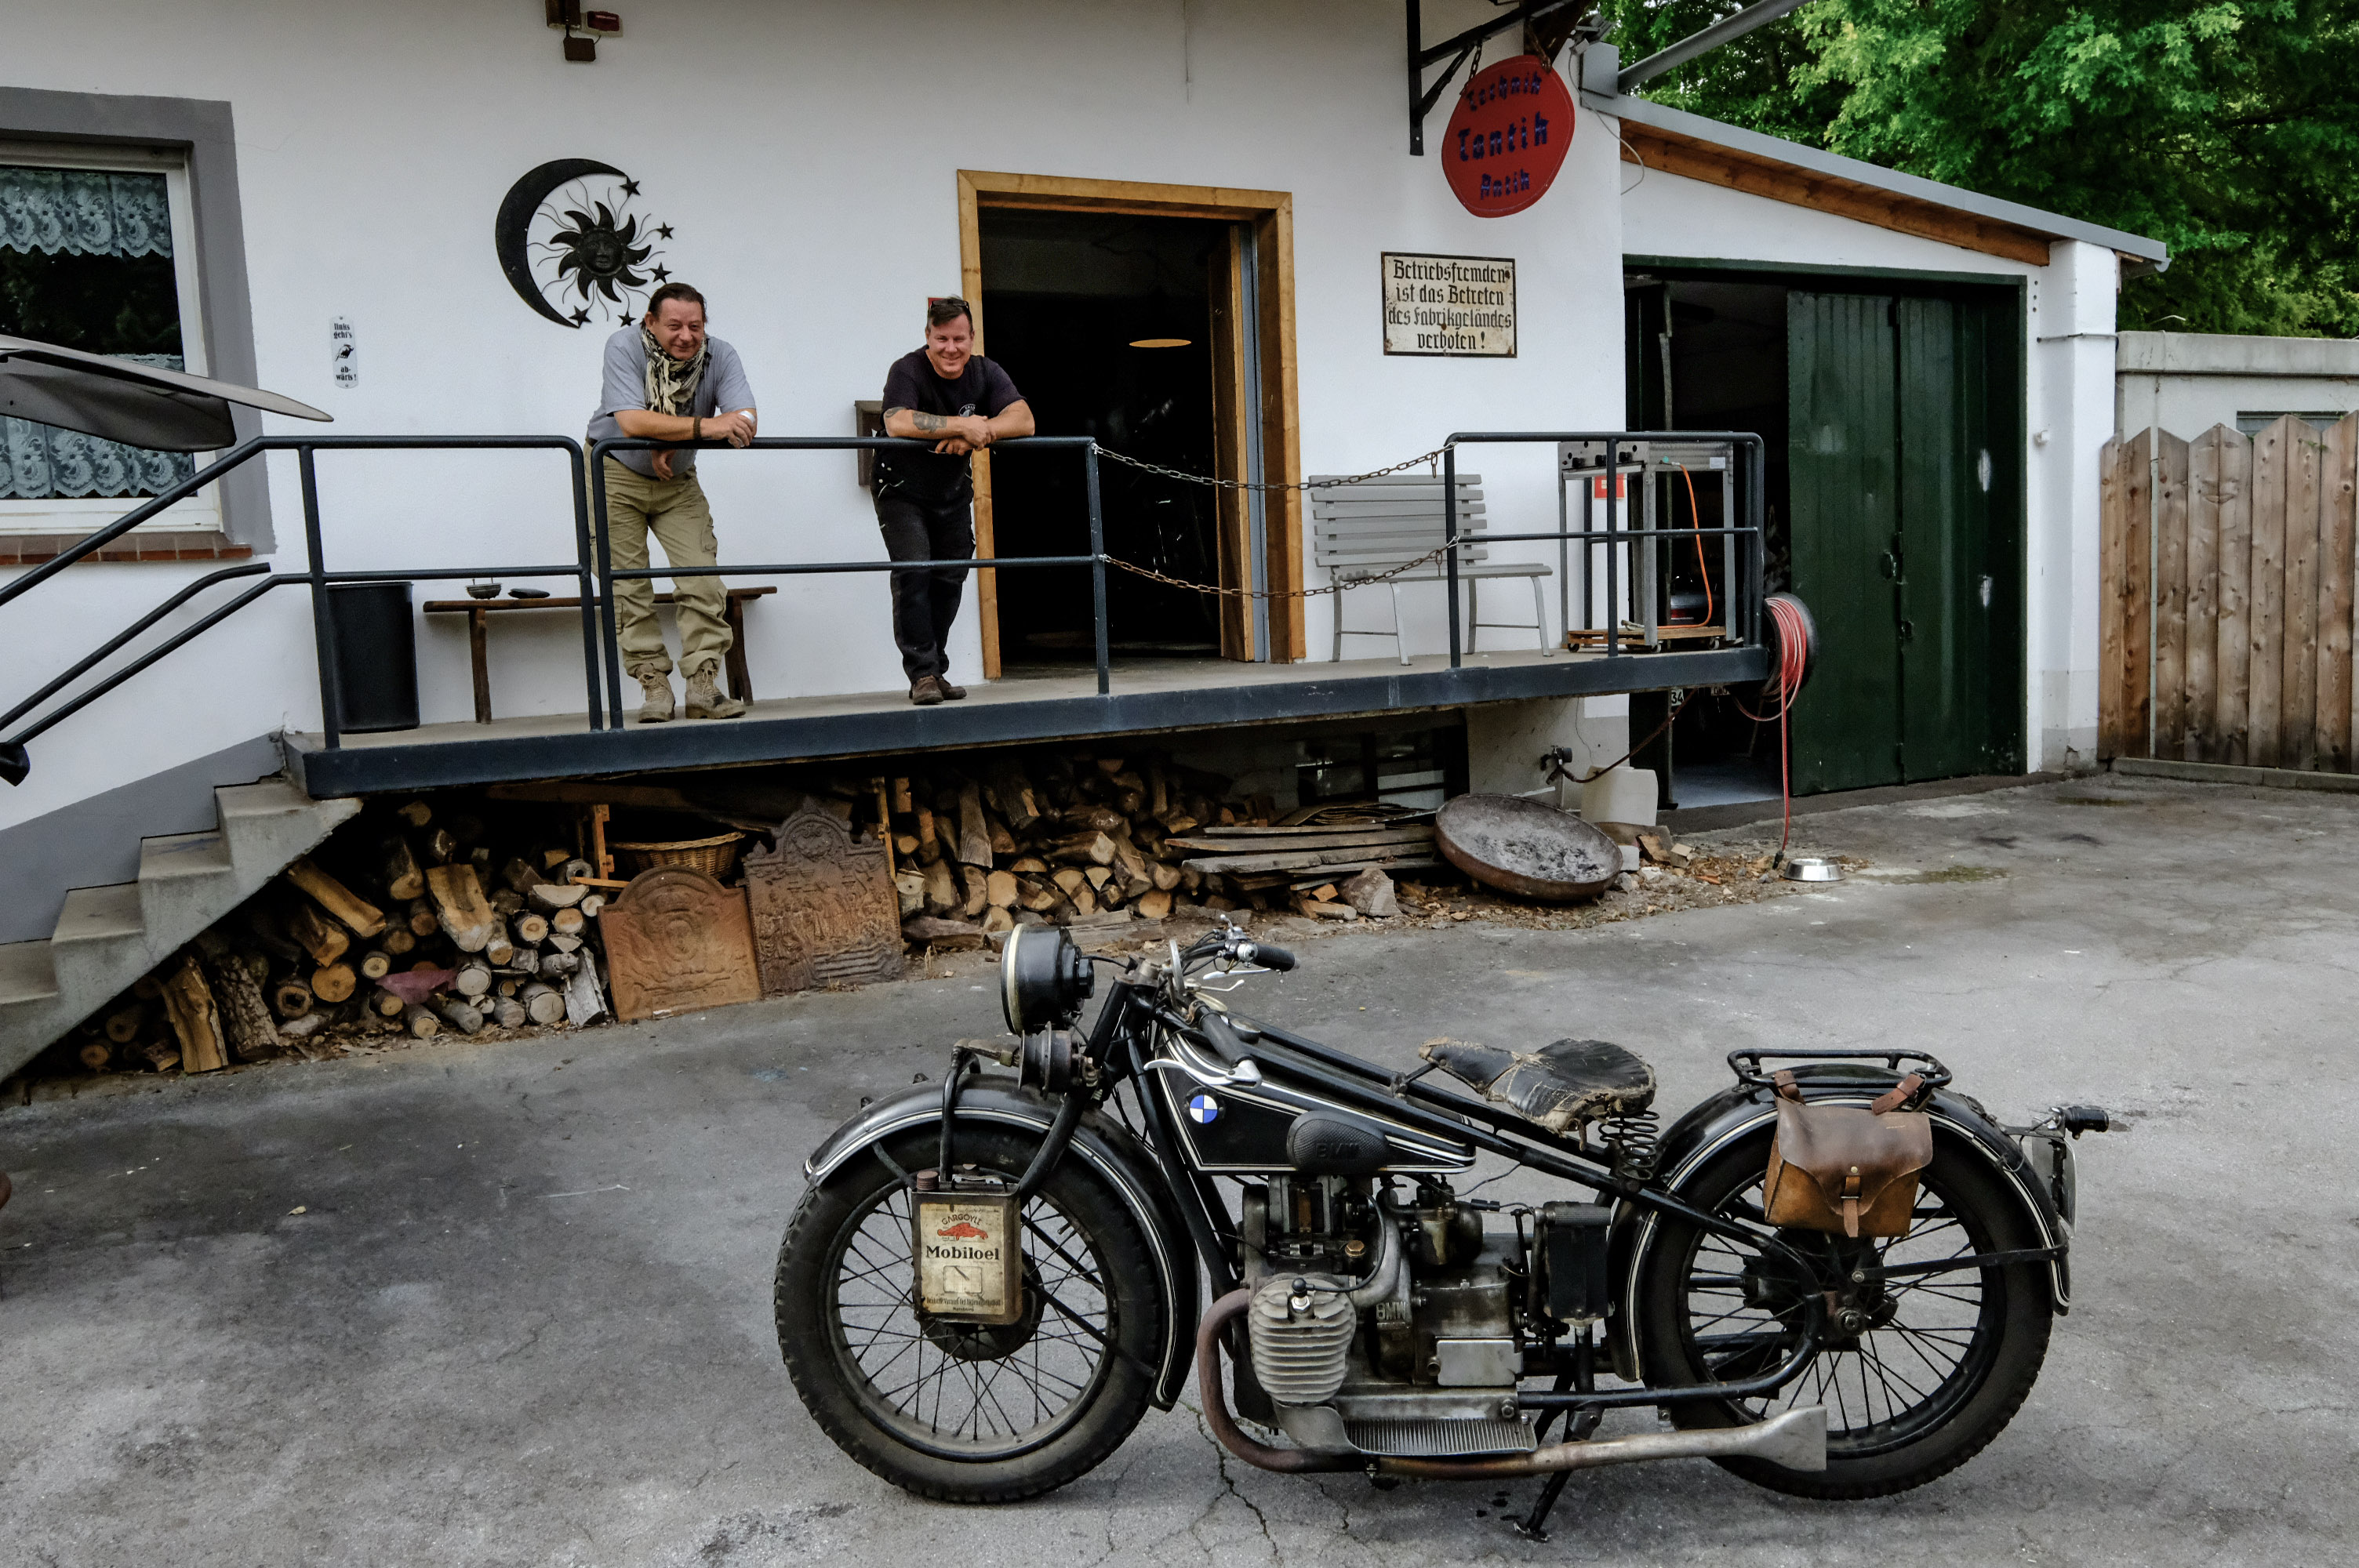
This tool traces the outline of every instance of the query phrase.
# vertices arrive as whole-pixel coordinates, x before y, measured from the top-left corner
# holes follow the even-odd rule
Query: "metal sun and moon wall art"
[[[559,325],[578,329],[593,321],[628,322],[643,313],[647,294],[670,277],[661,244],[673,238],[673,228],[633,210],[641,186],[620,170],[593,160],[575,158],[546,162],[519,178],[503,199],[495,224],[495,245],[502,269],[519,297],[538,313]]]

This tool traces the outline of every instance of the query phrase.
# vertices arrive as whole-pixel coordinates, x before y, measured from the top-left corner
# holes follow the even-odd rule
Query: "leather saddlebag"
[[[1931,1160],[1930,1120],[1925,1113],[1898,1110],[1923,1084],[1920,1076],[1912,1073],[1865,1108],[1808,1104],[1790,1071],[1776,1073],[1777,1122],[1765,1180],[1765,1208],[1773,1226],[1886,1238],[1905,1236],[1910,1227],[1920,1172]]]

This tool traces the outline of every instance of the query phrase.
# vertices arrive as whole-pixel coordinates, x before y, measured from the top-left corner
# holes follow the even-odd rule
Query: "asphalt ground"
[[[0,1217],[0,1563],[1016,1564],[1124,1563],[2317,1563],[2359,1560],[2353,1388],[2359,1385],[2359,1202],[2349,1080],[2359,913],[2359,800],[2104,777],[1799,819],[1798,840],[1875,863],[1830,891],[1560,932],[1468,924],[1310,941],[1298,973],[1253,981],[1248,1006],[1392,1064],[1437,1033],[1518,1044],[1577,1033],[1621,1040],[1658,1065],[1670,1113],[1725,1081],[1724,1053],[1737,1046],[1906,1044],[1934,1050],[2000,1115],[2091,1099],[2119,1110],[2131,1130],[2082,1141],[2075,1311],[2059,1324],[2043,1378],[2012,1426],[1965,1469],[1909,1495],[1861,1505],[1786,1499],[1691,1460],[1576,1476],[1544,1546],[1511,1535],[1501,1516],[1533,1488],[1272,1476],[1223,1455],[1188,1407],[1151,1415],[1102,1469],[1046,1499],[992,1510],[929,1504],[896,1492],[837,1453],[804,1415],[777,1361],[768,1277],[807,1152],[866,1095],[940,1072],[946,1042],[998,1027],[977,959],[943,977],[557,1038],[264,1068],[0,1110],[0,1159],[18,1191]]]

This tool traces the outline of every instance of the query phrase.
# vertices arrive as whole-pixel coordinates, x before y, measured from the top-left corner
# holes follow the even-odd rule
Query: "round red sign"
[[[1524,211],[1544,196],[1562,165],[1574,127],[1574,103],[1564,81],[1546,59],[1525,54],[1493,65],[1472,77],[1461,94],[1449,122],[1442,152],[1446,177],[1461,203],[1478,217],[1500,217]]]

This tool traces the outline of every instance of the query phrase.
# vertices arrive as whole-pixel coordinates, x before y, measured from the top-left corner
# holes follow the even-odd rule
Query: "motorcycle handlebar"
[[[1246,961],[1272,970],[1289,971],[1297,967],[1297,957],[1287,949],[1271,945],[1257,943],[1242,944],[1239,956]]]

